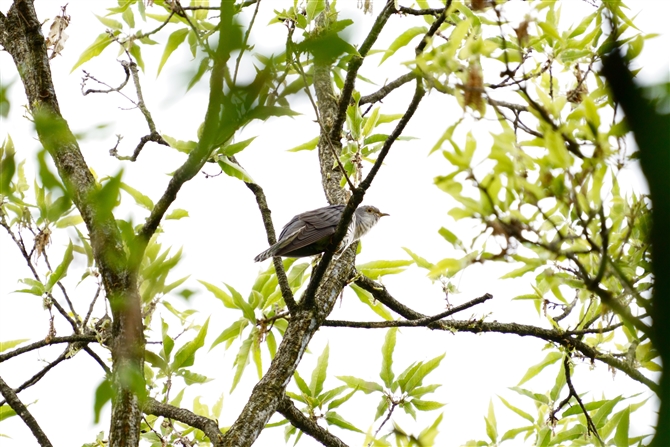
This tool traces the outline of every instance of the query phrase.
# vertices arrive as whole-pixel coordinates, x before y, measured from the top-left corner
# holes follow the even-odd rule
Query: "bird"
[[[345,205],[331,205],[302,213],[295,216],[284,226],[277,242],[254,258],[255,262],[261,262],[273,256],[293,257],[294,258],[312,256],[324,252],[331,241],[331,238],[335,232],[345,208]],[[389,215],[370,205],[362,205],[356,209],[343,240],[338,247],[336,254],[340,254],[350,245],[359,239],[378,223],[380,218]]]

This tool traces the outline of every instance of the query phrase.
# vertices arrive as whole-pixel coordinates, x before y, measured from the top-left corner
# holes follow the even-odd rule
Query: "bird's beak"
[[[381,213],[380,211],[379,216],[380,218],[384,216],[390,216],[390,214],[385,213]]]

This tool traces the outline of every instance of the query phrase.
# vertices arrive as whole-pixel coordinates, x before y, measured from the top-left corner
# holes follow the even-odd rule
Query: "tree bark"
[[[97,206],[95,199],[101,188],[95,180],[82,155],[76,139],[60,111],[51,75],[46,45],[32,0],[15,0],[6,17],[0,14],[0,44],[11,54],[21,78],[30,110],[35,120],[39,140],[52,157],[65,187],[64,194],[68,195],[77,207],[87,227],[97,266],[100,272],[113,315],[112,338],[113,381],[115,392],[110,430],[110,446],[138,446],[141,415],[137,394],[132,390],[144,390],[143,369],[144,342],[139,293],[136,277],[127,267],[127,259],[120,233],[111,210],[104,210]]]

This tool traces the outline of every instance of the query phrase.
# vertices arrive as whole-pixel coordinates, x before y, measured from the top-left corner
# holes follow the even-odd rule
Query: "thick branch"
[[[45,447],[51,447],[52,445],[48,438],[32,415],[9,386],[0,377],[0,393],[6,400],[9,405],[24,422],[29,428],[37,440],[40,446]]]
[[[292,425],[315,439],[325,446],[330,447],[347,447],[347,445],[338,438],[319,425],[300,411],[293,403],[290,398],[285,396],[280,402],[277,411],[283,415]]]
[[[97,196],[100,189],[82,155],[75,137],[60,112],[51,76],[48,56],[40,23],[31,0],[15,1],[3,23],[3,46],[12,56],[20,74],[40,141],[52,157],[69,195],[77,207],[88,229],[95,259],[100,271],[114,319],[113,326],[112,354],[115,372],[120,369],[142,371],[144,343],[139,294],[134,276],[127,268],[127,260],[122,239],[111,209],[102,209],[98,204]],[[111,445],[136,445],[139,441],[139,425],[141,420],[136,398],[120,377],[116,375],[117,397],[113,410],[113,422],[110,433]]]

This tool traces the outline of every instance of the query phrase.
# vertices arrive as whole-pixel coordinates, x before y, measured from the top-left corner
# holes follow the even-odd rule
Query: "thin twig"
[[[269,207],[263,190],[258,184],[245,182],[246,186],[253,192],[260,211],[265,228],[268,241],[271,247],[276,242],[276,237]],[[273,257],[273,261],[282,296],[290,312],[293,313],[297,307],[297,305],[292,292],[280,257]]]

